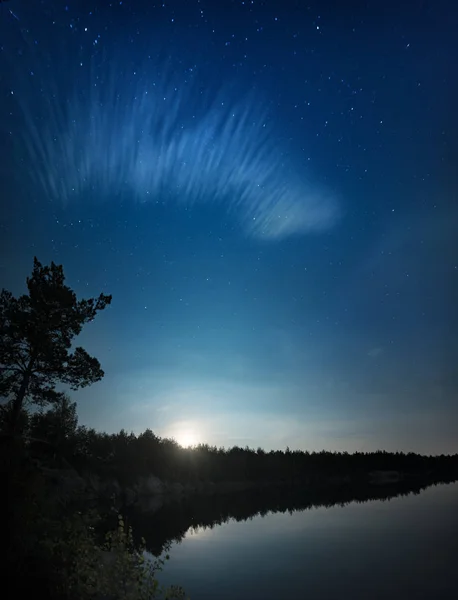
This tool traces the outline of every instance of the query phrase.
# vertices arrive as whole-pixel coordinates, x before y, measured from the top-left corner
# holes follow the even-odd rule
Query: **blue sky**
[[[457,452],[458,245],[456,77],[453,70],[458,54],[454,38],[458,17],[451,3],[422,4],[413,12],[406,3],[326,2],[183,2],[45,2],[39,7],[12,0],[2,12],[1,75],[0,81],[2,164],[2,285],[21,294],[34,257],[63,264],[69,285],[81,296],[113,293],[113,304],[81,334],[81,345],[99,358],[106,373],[103,381],[75,394],[81,422],[106,431],[151,429],[182,441],[205,441],[216,444],[341,450],[411,450],[430,453]]]

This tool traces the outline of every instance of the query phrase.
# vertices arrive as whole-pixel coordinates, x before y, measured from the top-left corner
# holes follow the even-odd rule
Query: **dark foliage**
[[[76,405],[64,392],[55,390],[57,384],[66,384],[73,389],[87,386],[104,376],[98,360],[81,348],[70,351],[73,339],[96,314],[111,302],[111,296],[100,295],[97,299],[77,300],[73,291],[65,285],[62,267],[54,264],[44,268],[35,257],[33,275],[27,279],[28,294],[17,298],[4,289],[0,295],[0,395],[6,402],[1,418],[0,463],[10,505],[10,526],[14,534],[8,552],[7,568],[15,579],[16,595],[42,594],[48,598],[100,598],[99,582],[112,591],[103,597],[125,597],[118,572],[109,577],[99,568],[106,546],[100,544],[98,534],[106,532],[107,519],[100,519],[102,504],[99,497],[90,493],[87,483],[93,474],[106,482],[116,482],[120,490],[137,489],[140,481],[155,478],[186,490],[189,494],[178,502],[165,502],[159,511],[145,520],[122,506],[130,522],[139,525],[139,533],[147,533],[151,549],[158,553],[171,539],[180,539],[189,527],[212,526],[232,518],[240,520],[271,511],[301,510],[319,505],[327,506],[376,498],[389,498],[400,493],[417,492],[427,484],[458,479],[458,456],[428,456],[380,451],[371,453],[280,451],[234,447],[227,449],[202,444],[186,450],[173,440],[158,437],[149,429],[137,436],[122,430],[117,434],[105,434],[77,424]],[[152,573],[152,594],[137,577],[141,555],[120,523],[111,539],[126,580],[133,588],[132,599],[157,597],[158,590]],[[391,472],[388,486],[378,488],[376,472]],[[208,494],[234,489],[226,483],[242,484],[245,493]],[[26,401],[40,408],[31,414]],[[87,510],[91,503],[96,512]]]
[[[70,351],[74,337],[81,333],[83,326],[90,321],[111,302],[111,296],[100,294],[98,298],[77,300],[75,293],[66,285],[62,266],[53,263],[49,266],[42,266],[35,256],[32,275],[27,278],[28,293],[17,298],[4,288],[0,295],[0,395],[5,401],[3,420],[8,421],[10,431],[18,434],[21,411],[27,399],[34,404],[44,406],[59,400],[63,394],[55,389],[57,384],[65,384],[75,390],[100,380],[104,374],[98,360],[90,355],[80,346]]]
[[[132,433],[128,434],[123,430],[117,434],[99,433],[92,429],[81,427],[75,430],[73,446],[75,453],[71,460],[80,467],[115,475],[120,482],[126,485],[137,482],[139,478],[153,475],[164,481],[188,484],[197,484],[203,482],[232,482],[317,483],[348,478],[352,480],[366,480],[372,471],[394,471],[411,475],[438,475],[458,472],[458,456],[426,456],[410,453],[378,451],[370,453],[358,452],[351,454],[344,452],[310,452],[297,450],[273,451],[235,447],[228,449],[214,447],[204,444],[191,448],[183,448],[173,440],[158,437],[150,429],[137,436]]]

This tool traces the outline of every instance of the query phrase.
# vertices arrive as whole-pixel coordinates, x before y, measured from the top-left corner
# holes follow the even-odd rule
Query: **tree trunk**
[[[20,418],[20,414],[22,409],[25,396],[27,392],[31,374],[30,368],[24,373],[22,382],[18,393],[14,399],[13,399],[10,416],[9,431],[12,435],[18,435],[18,427]]]

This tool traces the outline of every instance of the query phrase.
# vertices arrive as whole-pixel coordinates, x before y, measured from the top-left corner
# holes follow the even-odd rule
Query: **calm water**
[[[239,522],[233,520],[213,528],[188,530],[181,543],[174,543],[170,552],[170,558],[161,579],[165,583],[176,583],[184,586],[191,600],[224,599],[270,600],[287,599],[333,599],[458,598],[458,483],[428,488],[417,495],[394,498],[388,501],[373,501],[329,508],[321,507],[291,513],[273,513]]]

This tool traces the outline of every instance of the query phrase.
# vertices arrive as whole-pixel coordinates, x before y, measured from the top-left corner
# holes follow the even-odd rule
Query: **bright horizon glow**
[[[201,442],[200,437],[195,431],[191,430],[187,430],[175,435],[177,443],[184,448],[187,448],[195,446]]]

